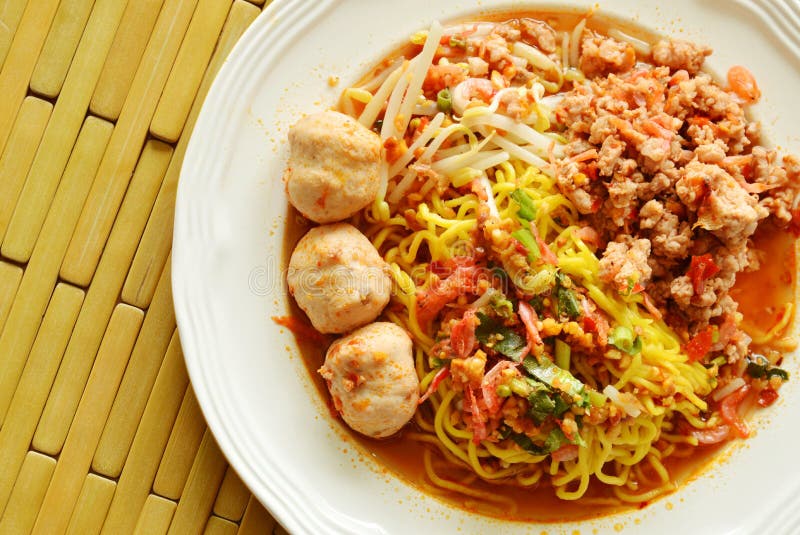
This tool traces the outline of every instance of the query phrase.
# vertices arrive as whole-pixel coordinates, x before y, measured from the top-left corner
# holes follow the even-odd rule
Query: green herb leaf
[[[541,295],[537,295],[530,299],[528,302],[541,317],[544,311],[544,297]]]
[[[537,456],[546,455],[561,448],[563,445],[571,443],[560,429],[556,426],[548,435],[541,446],[537,445],[531,438],[524,434],[520,433],[510,432],[508,436],[510,438],[525,451]]]
[[[542,384],[542,388],[533,391],[528,397],[529,407],[528,414],[534,421],[537,425],[541,425],[547,418],[555,413],[556,407],[555,400],[551,398],[546,388]]]
[[[573,399],[580,398],[580,401],[576,401],[576,405],[580,407],[585,407],[589,405],[589,397],[585,385],[568,371],[556,366],[552,361],[543,358],[541,364],[533,357],[529,356],[524,359],[522,363],[525,370],[530,376],[552,388],[558,390],[563,391]]]
[[[512,432],[508,435],[514,442],[524,450],[533,455],[540,456],[547,455],[550,451],[544,446],[538,446],[525,434]]]
[[[581,313],[579,304],[575,293],[571,290],[560,286],[557,291],[558,309],[559,315],[566,316],[573,320],[579,317]]]
[[[575,293],[572,289],[574,285],[571,279],[566,275],[560,271],[556,273],[556,282],[557,286],[556,291],[557,304],[558,314],[574,320],[581,315],[581,309]]]
[[[556,427],[549,434],[545,442],[545,447],[550,453],[559,449],[564,445],[572,443],[564,434],[560,428]]]
[[[513,330],[503,325],[496,320],[483,313],[479,312],[476,314],[481,323],[476,327],[475,334],[479,342],[505,356],[519,362],[525,354],[527,345],[526,340]]]

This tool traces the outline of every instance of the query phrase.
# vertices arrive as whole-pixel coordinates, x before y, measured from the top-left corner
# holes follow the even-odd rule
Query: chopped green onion
[[[533,200],[523,189],[517,189],[512,192],[511,197],[519,206],[517,213],[518,218],[527,222],[535,220],[537,210]]]
[[[555,275],[555,271],[550,265],[542,265],[536,273],[530,271],[521,282],[515,281],[516,285],[529,294],[537,295],[551,290],[554,284]]]
[[[767,372],[767,378],[769,379],[776,376],[780,378],[784,381],[788,381],[789,377],[788,372],[780,368],[776,367],[771,367]]]
[[[777,376],[784,381],[788,380],[789,376],[788,372],[778,367],[772,366],[767,359],[767,358],[762,355],[754,355],[747,358],[747,363],[748,362],[746,370],[751,377],[759,379],[770,379]]]
[[[716,366],[720,367],[727,363],[727,360],[725,356],[718,356],[711,360],[709,364],[712,366],[716,365]]]
[[[452,97],[449,89],[446,88],[439,91],[437,95],[437,106],[439,110],[445,113],[450,113],[452,106]]]
[[[631,355],[635,355],[641,351],[642,345],[641,338],[635,335],[631,329],[625,326],[619,325],[609,334],[608,341],[609,343],[618,349]]]
[[[514,311],[514,304],[501,292],[497,292],[490,298],[490,305],[492,308],[500,317],[509,319],[513,317]]]
[[[507,384],[513,393],[519,396],[523,397],[527,397],[531,392],[532,388],[527,382],[522,379],[518,378],[514,378]]]
[[[588,390],[588,394],[591,405],[595,407],[600,407],[604,405],[607,401],[607,397],[603,394],[595,390]]]
[[[565,342],[560,339],[556,338],[555,343],[555,362],[557,366],[564,370],[569,370],[570,366],[571,352],[570,346]]]
[[[454,35],[450,38],[449,42],[449,46],[454,48],[458,48],[465,49],[467,44],[465,39],[458,37]]]
[[[539,247],[531,231],[526,228],[522,228],[512,232],[512,236],[520,242],[526,249],[528,253],[527,258],[530,263],[534,263],[540,256],[540,252]]]

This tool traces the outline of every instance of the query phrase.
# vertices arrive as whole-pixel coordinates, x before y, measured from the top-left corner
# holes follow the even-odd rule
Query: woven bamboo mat
[[[175,192],[181,164],[195,120],[214,75],[240,35],[262,9],[265,0],[0,0],[0,533],[217,534],[283,532],[230,469],[206,427],[188,379],[176,330],[170,284],[170,253]]]

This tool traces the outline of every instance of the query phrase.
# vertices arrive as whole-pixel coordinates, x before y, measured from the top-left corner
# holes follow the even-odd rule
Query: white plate
[[[794,374],[779,403],[761,414],[757,434],[694,482],[643,510],[593,521],[541,526],[503,522],[462,512],[416,490],[363,456],[353,440],[345,437],[311,382],[291,335],[271,321],[270,316],[287,314],[282,234],[288,211],[282,181],[288,126],[303,114],[333,106],[341,89],[359,78],[365,69],[417,30],[427,28],[434,17],[443,21],[481,10],[531,8],[531,3],[488,0],[320,1],[276,0],[247,31],[222,69],[205,102],[185,158],[177,198],[173,258],[173,293],[182,344],[195,393],[220,447],[250,489],[291,533],[517,533],[564,532],[597,533],[622,529],[624,533],[800,533],[800,480],[797,467],[800,408],[800,375],[796,359],[787,366]],[[603,0],[601,10],[660,32],[710,44],[716,50],[708,64],[719,73],[734,64],[747,65],[755,74],[765,96],[756,111],[773,143],[797,152],[797,96],[800,85],[800,7],[790,0],[702,0],[648,1]],[[594,3],[572,1],[548,4],[586,8]],[[342,79],[336,88],[327,83],[332,75]]]

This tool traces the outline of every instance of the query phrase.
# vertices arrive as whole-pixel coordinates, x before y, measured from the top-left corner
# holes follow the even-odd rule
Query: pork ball
[[[345,333],[375,320],[390,300],[391,280],[388,267],[372,244],[359,230],[347,223],[338,223],[313,228],[299,241],[290,259],[287,277],[288,287],[300,308],[307,314],[314,328],[323,333]]]
[[[292,126],[289,131],[290,153],[285,179],[288,197],[293,206],[306,217],[318,223],[328,223],[346,219],[371,203],[377,195],[379,184],[379,170],[382,143],[379,136],[347,115],[333,111],[326,111],[305,117]]]
[[[415,371],[412,350],[412,342],[405,330],[393,323],[385,322],[374,322],[334,342],[328,350],[325,361],[319,372],[326,381],[336,409],[351,428],[369,437],[380,438],[389,436],[397,432],[413,417],[419,398],[419,382]]]

